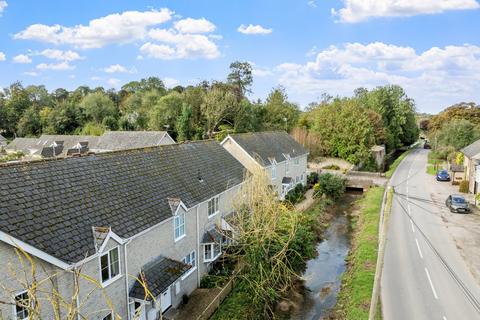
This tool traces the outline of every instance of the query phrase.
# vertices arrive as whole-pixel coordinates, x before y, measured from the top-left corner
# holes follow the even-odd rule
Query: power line
[[[407,215],[412,222],[417,228],[419,232],[424,238],[429,247],[430,247],[436,256],[437,256],[444,267],[449,274],[460,288],[463,293],[467,298],[469,302],[480,315],[480,303],[472,292],[468,288],[454,271],[452,268],[435,247],[427,236],[413,218],[409,215],[407,210],[401,202],[395,197],[396,202],[399,204],[402,209],[402,212]],[[414,204],[409,200],[404,199],[408,202]],[[428,210],[430,213],[434,213]]]

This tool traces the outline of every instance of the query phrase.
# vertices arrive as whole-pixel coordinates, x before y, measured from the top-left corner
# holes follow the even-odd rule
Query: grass
[[[375,187],[367,191],[362,199],[358,202],[360,209],[358,214],[353,220],[354,231],[352,237],[352,247],[348,259],[348,268],[342,279],[342,287],[338,296],[337,305],[334,311],[335,317],[350,320],[357,320],[368,319],[371,298],[375,275],[378,250],[378,228],[381,206],[385,189],[381,187]]]
[[[224,301],[220,305],[220,306],[210,319],[211,320],[242,320],[255,319],[255,315],[261,315],[261,308],[256,309],[252,304],[249,294],[244,289],[242,282],[241,281],[236,284],[232,291]]]
[[[426,172],[431,175],[436,175],[436,170],[434,166],[430,164],[428,164],[426,168]]]
[[[390,178],[401,162],[413,149],[409,149],[404,152],[390,165],[389,169],[385,174],[387,178]]]

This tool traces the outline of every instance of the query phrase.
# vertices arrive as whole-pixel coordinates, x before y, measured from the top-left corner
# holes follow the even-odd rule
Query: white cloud
[[[41,55],[47,58],[55,60],[64,61],[72,61],[84,59],[84,58],[80,56],[77,52],[69,50],[68,51],[64,51],[56,49],[46,49],[39,53],[39,55]]]
[[[171,88],[176,86],[180,84],[180,82],[176,79],[168,77],[166,77],[162,79],[162,80],[167,88]]]
[[[174,30],[158,29],[152,29],[149,33],[150,38],[161,43],[162,44],[158,44],[150,42],[145,43],[140,49],[141,54],[154,58],[162,59],[166,60],[200,58],[213,59],[220,56],[219,50],[216,44],[208,36],[200,34],[186,34],[175,32]]]
[[[467,100],[480,100],[480,46],[467,45],[459,46],[449,46],[442,48],[433,47],[421,53],[417,53],[413,48],[391,45],[378,42],[369,44],[349,43],[342,46],[331,46],[318,53],[315,60],[304,64],[286,63],[277,66],[274,71],[279,80],[279,84],[285,86],[293,99],[297,98],[305,104],[315,99],[325,92],[334,95],[349,96],[358,87],[372,88],[376,86],[390,84],[398,84],[405,88],[408,95],[416,100],[417,104],[421,110],[433,112],[457,102]]]
[[[174,23],[174,26],[179,32],[184,33],[208,33],[213,32],[216,28],[216,27],[213,23],[209,21],[204,18],[199,19],[185,18],[187,19],[180,20]]]
[[[29,72],[25,72],[22,74],[30,76],[35,77],[39,75],[37,72],[31,71]]]
[[[51,70],[58,71],[71,70],[75,69],[75,66],[70,65],[68,62],[65,61],[63,62],[49,64],[45,63],[38,64],[36,68],[40,70]]]
[[[103,69],[104,72],[109,73],[135,73],[138,71],[134,68],[129,69],[119,64],[113,64],[115,65],[111,65]]]
[[[6,1],[2,0],[0,0],[0,17],[2,13],[8,5],[8,3]]]
[[[341,22],[350,23],[356,23],[361,22],[373,17],[405,17],[423,14],[436,14],[452,10],[457,10],[476,9],[480,8],[480,4],[475,0],[388,0],[343,0],[345,6],[337,11],[332,9],[333,15],[338,16]]]
[[[120,80],[115,78],[111,78],[107,80],[107,83],[112,87],[118,87],[120,83]]]
[[[17,55],[11,60],[15,63],[24,64],[28,64],[32,62],[32,60],[28,55],[24,54],[21,54]]]
[[[5,61],[6,59],[6,55],[2,52],[0,50],[0,61]]]
[[[317,5],[315,0],[311,0],[306,3],[311,7],[314,8],[318,7],[317,6]]]
[[[273,29],[269,28],[265,28],[260,25],[254,25],[250,24],[247,26],[246,26],[242,24],[238,27],[237,31],[244,34],[254,35],[259,34],[269,34],[273,32]]]
[[[57,24],[53,25],[35,24],[31,25],[24,30],[14,35],[14,39],[26,39],[55,44],[68,44],[82,49],[93,48],[100,48],[110,44],[120,44],[129,43],[144,38],[148,32],[148,28],[157,25],[164,23],[172,18],[173,12],[164,8],[159,10],[154,10],[141,12],[137,11],[129,11],[109,15],[96,19],[90,21],[88,25],[77,25],[72,27],[62,26]]]
[[[252,75],[258,77],[267,77],[273,75],[273,73],[270,69],[263,67],[258,66],[257,64],[251,61],[248,61],[248,62],[252,67]]]
[[[94,76],[90,77],[90,80],[95,81],[99,81],[103,79],[102,77],[97,76]]]

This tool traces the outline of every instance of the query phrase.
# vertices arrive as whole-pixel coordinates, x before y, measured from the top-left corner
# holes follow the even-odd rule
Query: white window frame
[[[210,262],[212,262],[218,259],[218,257],[220,257],[222,253],[222,248],[221,244],[211,243],[205,243],[207,244],[203,244],[204,248],[203,252],[204,254],[204,261],[205,263]],[[205,253],[206,255],[206,247],[209,246],[211,247],[211,253],[210,258],[206,258]],[[214,246],[217,245],[220,247],[219,254],[215,256],[214,255]]]
[[[294,165],[298,166],[299,164],[299,157],[295,157],[297,158],[294,158]]]
[[[190,264],[192,266],[183,276],[182,274],[181,280],[183,280],[185,279],[193,273],[197,268],[197,255],[195,250],[188,254],[182,259],[182,263],[186,264]],[[195,263],[190,263],[193,261]]]
[[[16,298],[22,295],[26,294],[28,299],[28,291],[26,290],[20,292],[14,296],[13,315],[13,319],[20,320],[28,320],[30,315],[28,308],[25,308],[17,305],[16,303],[17,299]],[[22,318],[18,318],[17,315],[18,314],[17,307],[23,308],[24,314],[26,310],[26,317]]]
[[[99,261],[100,281],[103,287],[105,287],[112,283],[118,279],[121,278],[122,274],[121,269],[121,260],[119,247],[117,246],[100,255],[99,256]],[[111,274],[112,270],[111,253],[115,250],[117,251],[118,259],[118,274],[112,277]],[[104,280],[103,281],[102,272],[102,257],[105,257],[103,256],[107,256],[108,279]]]
[[[182,239],[186,236],[186,228],[185,213],[181,213],[175,216],[174,217],[174,241],[176,242]],[[182,230],[183,228],[183,234],[182,232],[181,234],[179,230],[179,235],[177,237],[177,229]],[[180,219],[184,220],[182,221],[184,222],[180,224]]]
[[[220,212],[219,207],[219,196],[218,196],[211,198],[207,203],[207,213],[209,218],[210,218],[216,215]],[[211,202],[214,210],[214,212],[210,213],[211,204]]]
[[[272,180],[275,180],[277,178],[276,165],[274,164],[272,164],[271,169],[271,176]]]

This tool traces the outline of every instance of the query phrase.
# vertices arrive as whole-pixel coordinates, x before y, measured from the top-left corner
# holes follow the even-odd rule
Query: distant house
[[[114,151],[157,146],[161,145],[174,144],[175,142],[166,131],[106,131],[100,138],[95,148],[97,152]]]
[[[0,149],[1,149],[7,146],[7,139],[1,135],[0,136]]]
[[[478,140],[461,150],[464,156],[465,179],[469,181],[469,192],[475,194],[480,192],[479,188],[480,184],[480,140]]]
[[[0,315],[22,314],[23,318],[28,318],[28,311],[14,305],[14,299],[28,299],[28,293],[20,283],[32,283],[27,260],[23,260],[28,271],[24,274],[14,247],[18,247],[32,256],[36,265],[37,295],[42,319],[53,319],[54,311],[63,319],[68,311],[63,304],[49,305],[48,294],[54,291],[69,302],[72,296],[74,282],[73,271],[80,270],[85,276],[98,282],[100,289],[83,278],[79,279],[79,305],[81,315],[88,315],[88,319],[116,319],[112,313],[124,319],[132,319],[131,315],[137,313],[141,319],[158,319],[160,314],[177,305],[199,285],[201,277],[206,274],[212,264],[222,253],[225,242],[221,236],[222,228],[228,228],[228,218],[234,209],[232,204],[242,184],[246,168],[215,141],[201,141],[192,143],[177,144],[46,161],[34,161],[0,166],[0,260],[3,267],[0,271],[0,301],[7,301],[13,304],[0,304]],[[145,289],[138,279],[144,282],[153,298],[145,293]],[[106,296],[110,299],[111,305],[107,304]]]
[[[232,134],[228,135],[220,144],[228,151],[248,169],[253,172],[259,168],[265,169],[271,180],[271,184],[279,196],[280,199],[284,199],[285,195],[299,183],[306,184],[307,175],[306,172],[308,151],[288,134],[280,131],[278,132],[260,132],[254,133]]]
[[[88,153],[96,153],[132,149],[157,146],[176,143],[166,131],[109,131],[100,136],[72,135],[43,135],[38,138],[15,138],[5,149],[8,153],[20,151],[24,153],[27,159],[49,158],[84,155]]]

